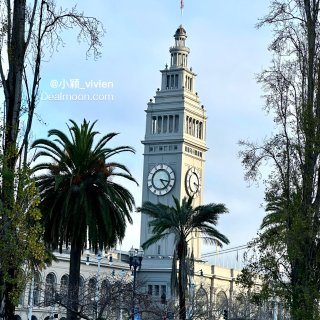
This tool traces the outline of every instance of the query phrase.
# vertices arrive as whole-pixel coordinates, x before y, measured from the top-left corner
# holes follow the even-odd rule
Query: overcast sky
[[[41,122],[36,121],[33,132],[33,138],[43,137],[49,129],[54,128],[65,130],[68,119],[81,121],[85,118],[92,121],[98,119],[97,127],[101,133],[116,132],[121,134],[113,140],[114,145],[132,145],[136,150],[136,156],[124,155],[115,159],[126,164],[139,182],[140,187],[131,184],[130,189],[135,197],[137,205],[141,205],[141,190],[143,161],[141,141],[144,137],[146,104],[160,85],[161,75],[159,71],[169,62],[169,47],[174,44],[173,34],[181,22],[185,28],[188,36],[186,44],[190,49],[189,64],[197,75],[196,90],[207,111],[207,144],[209,148],[206,157],[204,191],[204,202],[223,202],[229,208],[230,214],[221,217],[218,227],[220,231],[230,237],[230,247],[244,244],[255,236],[263,215],[263,211],[260,206],[263,202],[263,185],[249,187],[243,178],[244,174],[238,154],[239,150],[238,143],[240,139],[250,139],[257,142],[271,133],[273,121],[265,115],[263,109],[262,91],[254,76],[269,64],[271,57],[267,49],[271,38],[271,32],[267,29],[255,29],[255,23],[268,12],[268,0],[231,0],[227,1],[209,0],[185,0],[184,14],[181,18],[179,0],[92,0],[90,1],[77,1],[77,7],[88,15],[97,17],[103,22],[106,32],[103,42],[102,55],[98,61],[85,57],[85,46],[77,43],[74,32],[70,31],[64,34],[65,46],[55,53],[49,62],[43,65],[41,92],[41,98],[37,112]],[[106,101],[48,101],[49,94],[79,94],[106,94]],[[129,227],[122,248],[127,251],[132,245],[139,247],[140,214],[133,212],[134,224]],[[100,80],[112,83],[114,88],[87,88]],[[65,83],[76,80],[84,89],[63,88]],[[70,5],[75,1],[69,0],[60,3]],[[204,252],[215,251],[206,247]]]

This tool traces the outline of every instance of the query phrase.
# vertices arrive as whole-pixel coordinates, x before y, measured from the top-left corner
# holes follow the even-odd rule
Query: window
[[[83,301],[84,300],[85,292],[84,278],[81,276],[80,275],[79,286],[79,301]]]
[[[158,117],[154,116],[152,118],[152,126],[151,131],[152,129],[152,134],[155,134],[157,129],[157,118]]]
[[[69,276],[66,274],[62,276],[60,283],[60,297],[62,302],[65,303],[67,302],[68,288],[69,280]]]
[[[91,278],[89,281],[88,286],[88,303],[94,303],[95,301],[96,285],[96,280],[95,278]]]
[[[157,254],[160,255],[161,253],[161,247],[162,246],[158,245],[157,250]]]
[[[45,289],[44,306],[49,306],[53,304],[54,302],[54,298],[56,287],[56,278],[54,274],[53,273],[50,273],[46,276]]]
[[[177,65],[177,55],[175,52],[173,59],[173,64],[176,65]]]
[[[186,115],[185,128],[185,132],[188,133],[188,121],[189,117],[187,116]]]
[[[178,132],[179,130],[179,115],[175,115],[174,131],[174,132]]]
[[[226,293],[223,291],[221,291],[217,294],[216,299],[216,307],[222,310],[224,309],[228,309],[228,299]]]
[[[199,122],[197,119],[196,124],[195,136],[198,138],[199,138]]]
[[[163,133],[166,133],[167,131],[168,120],[168,116],[164,116],[163,119]]]
[[[161,295],[165,294],[166,296],[166,285],[161,285]]]
[[[162,125],[162,116],[158,116],[157,131],[158,134],[161,133]]]
[[[207,318],[208,314],[208,295],[205,289],[201,286],[197,292],[196,293],[196,299],[197,303],[195,307],[196,307],[196,312],[201,316]]]
[[[33,305],[35,306],[39,306],[40,302],[41,288],[41,282],[40,273],[38,272],[36,272],[34,278],[33,298]]]
[[[199,125],[199,138],[202,139],[202,122],[200,122]]]
[[[20,295],[19,300],[19,305],[24,306],[25,292],[24,290],[23,290]]]
[[[148,285],[148,294],[151,295],[153,294],[153,289],[152,291],[153,287],[152,285]]]
[[[172,133],[173,131],[173,115],[170,115],[169,118],[169,133]]]
[[[160,292],[160,290],[159,285],[155,285],[154,287],[155,291],[155,296],[159,296]]]
[[[108,282],[107,280],[103,280],[101,283],[100,295],[100,299],[99,303],[103,306],[105,306],[106,305],[109,298],[107,295],[108,293]]]
[[[151,224],[151,220],[148,224],[148,233],[151,234],[152,234],[153,228]]]

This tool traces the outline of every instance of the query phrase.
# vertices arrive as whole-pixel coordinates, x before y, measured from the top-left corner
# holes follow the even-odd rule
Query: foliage
[[[256,240],[252,242],[253,255],[245,271],[248,287],[252,281],[248,276],[252,272],[253,277],[260,277],[262,284],[261,294],[264,298],[277,295],[285,299],[290,309],[292,319],[319,319],[320,285],[318,274],[320,270],[320,251],[318,238],[320,231],[319,217],[320,213],[320,85],[319,78],[320,65],[319,0],[282,0],[271,2],[270,13],[260,21],[259,26],[270,25],[274,33],[274,39],[270,46],[273,57],[272,64],[269,69],[262,72],[258,78],[265,91],[266,109],[273,117],[277,132],[260,144],[247,141],[240,142],[243,149],[240,153],[246,172],[245,177],[250,180],[256,180],[261,174],[260,166],[267,163],[271,169],[265,180],[266,184],[265,200],[266,204],[266,215],[261,226],[261,230]]]
[[[186,320],[186,300],[187,278],[187,266],[189,246],[188,243],[194,232],[208,243],[213,243],[219,246],[229,243],[229,240],[215,228],[220,214],[228,212],[226,208],[223,204],[213,204],[203,205],[193,208],[192,204],[193,198],[191,197],[182,199],[181,206],[178,199],[173,196],[175,207],[170,207],[160,203],[156,204],[149,202],[145,202],[139,210],[143,213],[148,215],[153,219],[150,223],[153,235],[141,246],[145,248],[173,234],[175,243],[175,252],[174,256],[179,260],[178,279],[177,283],[179,299],[179,319]]]
[[[38,139],[31,146],[38,149],[34,159],[41,157],[49,158],[49,162],[35,164],[34,171],[40,173],[35,177],[40,192],[44,226],[45,228],[44,239],[54,249],[58,247],[62,249],[62,245],[70,246],[70,280],[69,301],[75,304],[68,309],[74,310],[74,315],[69,315],[69,319],[75,319],[77,311],[77,288],[79,288],[81,251],[86,247],[88,242],[93,250],[112,247],[124,238],[127,222],[132,222],[130,214],[134,205],[134,199],[131,193],[124,187],[116,182],[113,178],[118,178],[136,182],[125,165],[109,160],[121,152],[135,152],[130,146],[121,146],[113,148],[106,145],[118,134],[112,133],[105,135],[95,144],[95,138],[99,133],[93,129],[96,122],[91,124],[85,120],[79,127],[74,121],[70,120],[71,124],[69,128],[70,138],[60,130],[53,129],[49,131],[49,137],[55,137],[54,141],[47,139]]]
[[[29,169],[25,168],[19,170],[15,178],[14,205],[11,211],[4,207],[0,208],[0,254],[1,258],[0,267],[0,272],[3,282],[1,285],[1,290],[5,290],[5,283],[11,284],[15,290],[10,290],[9,297],[16,305],[20,294],[29,278],[29,271],[45,267],[46,262],[50,261],[51,256],[42,241],[43,233],[43,229],[41,221],[42,216],[38,207],[40,202],[34,181],[30,178],[31,172]],[[14,266],[15,271],[14,275],[10,272]]]

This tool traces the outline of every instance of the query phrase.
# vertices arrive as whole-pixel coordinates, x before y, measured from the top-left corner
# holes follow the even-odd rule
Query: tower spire
[[[175,41],[175,46],[174,46],[170,48],[171,60],[170,68],[187,68],[187,64],[188,56],[190,49],[189,48],[185,46],[185,41],[187,37],[186,31],[181,24],[176,31],[174,35]]]

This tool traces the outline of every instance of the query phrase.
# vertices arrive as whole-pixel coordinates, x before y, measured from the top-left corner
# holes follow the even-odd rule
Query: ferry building
[[[205,109],[201,102],[196,90],[197,75],[188,65],[190,50],[186,45],[187,33],[181,24],[175,31],[173,46],[169,48],[170,62],[161,72],[160,86],[156,91],[154,98],[149,101],[146,109],[145,136],[143,140],[144,150],[142,200],[173,206],[173,196],[179,199],[189,196],[194,196],[194,207],[203,203],[203,191],[205,173],[206,139],[207,118]],[[112,250],[97,255],[89,251],[84,252],[81,265],[81,291],[85,302],[83,307],[92,319],[97,319],[100,302],[114,283],[124,288],[119,297],[114,293],[106,303],[106,311],[101,315],[106,319],[128,319],[131,311],[131,290],[128,286],[133,280],[129,266],[130,258],[128,252]],[[134,319],[175,319],[175,300],[170,284],[174,246],[174,236],[169,237],[151,246],[144,252],[141,268],[136,270],[136,279],[138,284],[137,293],[142,300],[139,313]],[[193,276],[189,278],[188,293],[188,312],[190,319],[197,308],[202,310],[202,319],[221,319],[230,308],[232,298],[236,289],[235,281],[239,271],[209,264],[201,259],[201,239],[195,233],[189,243],[195,262]],[[66,311],[61,302],[64,293],[67,289],[69,264],[69,256],[67,251],[57,255],[57,261],[40,273],[35,274],[32,281],[21,297],[16,317],[23,320],[58,319],[65,319]],[[140,243],[144,243],[151,235],[150,218],[142,213]],[[153,304],[154,309],[158,306],[159,316],[149,316],[141,310],[147,306],[147,302]]]

